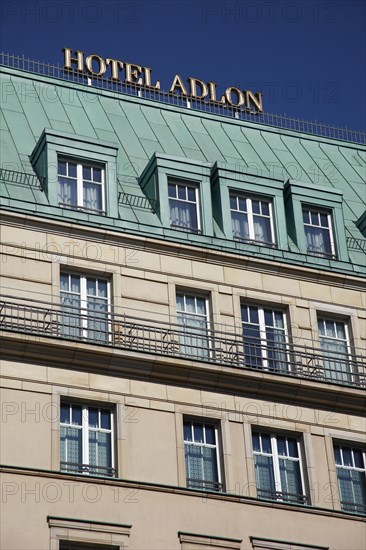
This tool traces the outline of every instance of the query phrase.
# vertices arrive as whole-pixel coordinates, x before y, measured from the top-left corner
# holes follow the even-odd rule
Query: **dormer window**
[[[322,257],[331,258],[335,258],[335,249],[332,228],[332,221],[330,213],[313,207],[303,207],[303,220],[307,246],[307,253],[310,254]]]
[[[253,241],[257,243],[268,245],[274,245],[274,236],[273,225],[272,206],[271,202],[265,199],[252,197],[247,197],[241,194],[230,192],[230,202],[232,226],[232,230],[234,239],[247,242]]]
[[[195,233],[200,233],[201,229],[200,225],[199,206],[199,190],[197,185],[189,183],[190,182],[169,180],[168,183],[168,191],[170,214],[170,219],[171,227],[183,231]]]
[[[59,205],[66,208],[77,209],[94,213],[105,214],[105,190],[104,192],[105,171],[103,165],[93,164],[85,162],[79,162],[76,160],[58,157],[58,183],[59,187],[58,191]]]

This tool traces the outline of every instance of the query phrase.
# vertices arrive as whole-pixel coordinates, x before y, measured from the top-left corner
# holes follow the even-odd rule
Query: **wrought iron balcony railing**
[[[193,326],[192,321],[183,319],[176,323],[153,319],[153,314],[146,312],[146,318],[88,307],[81,309],[76,307],[32,300],[14,299],[7,296],[0,299],[0,329],[10,331],[82,342],[192,360],[216,363],[228,366],[343,385],[358,387],[366,387],[366,359],[357,348],[351,348],[346,352],[316,348],[302,340],[300,344],[292,337],[274,336],[265,343],[258,338],[244,338],[241,329],[228,329],[212,323]]]
[[[187,487],[204,491],[205,490],[221,492],[223,491],[223,484],[217,481],[210,481],[201,479],[187,478]]]
[[[100,476],[113,477],[115,476],[115,468],[97,465],[95,465],[78,463],[62,461],[60,463],[60,468],[62,472],[72,473],[87,474]]]
[[[275,491],[262,489],[258,489],[257,492],[258,498],[261,498],[271,500],[281,501],[299,504],[307,504],[308,498],[306,495],[302,494],[291,493],[279,491]]]
[[[343,511],[345,511],[359,514],[364,515],[366,515],[366,504],[358,503],[353,502],[341,501],[341,506]]]

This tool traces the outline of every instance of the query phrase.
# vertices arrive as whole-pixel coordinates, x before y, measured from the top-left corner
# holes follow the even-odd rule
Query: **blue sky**
[[[266,111],[358,130],[366,130],[366,3],[362,0],[217,0],[139,0],[135,1],[113,0],[3,0],[0,7],[1,50],[50,63],[63,64],[62,48],[66,47],[153,68],[153,78],[161,79],[162,89],[168,90],[176,73],[186,79],[190,76],[217,83],[222,90],[229,86],[264,92],[263,104]]]

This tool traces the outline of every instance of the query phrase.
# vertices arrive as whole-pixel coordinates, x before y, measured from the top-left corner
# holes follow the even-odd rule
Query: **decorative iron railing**
[[[132,208],[137,208],[142,209],[149,210],[154,213],[158,210],[158,202],[157,200],[146,197],[133,194],[129,194],[121,191],[118,195],[118,200],[119,204],[123,204],[128,205]]]
[[[362,144],[366,144],[366,133],[345,128],[328,125],[315,121],[306,121],[296,118],[270,113],[255,113],[230,106],[190,97],[182,97],[177,94],[135,84],[129,84],[122,81],[113,81],[106,78],[87,75],[74,70],[66,70],[60,66],[29,59],[22,56],[17,56],[2,52],[0,56],[0,65],[53,78],[69,81],[78,84],[155,101],[199,111],[208,112],[215,115],[219,115],[287,130]]]
[[[364,515],[366,515],[366,504],[356,503],[355,502],[341,501],[341,506],[343,511],[345,511],[359,514]]]
[[[9,184],[21,185],[33,187],[36,187],[43,191],[44,190],[45,178],[39,177],[34,174],[16,171],[0,168],[0,180],[5,181]]]
[[[222,483],[215,481],[211,481],[200,479],[191,478],[187,478],[187,487],[194,489],[214,491],[221,492],[223,491],[223,487]]]
[[[4,296],[0,301],[0,329],[42,336],[76,341],[186,359],[215,363],[240,368],[343,385],[358,387],[366,387],[366,361],[360,350],[353,348],[347,353],[336,351],[323,350],[288,337],[286,341],[276,341],[275,337],[265,344],[258,338],[244,339],[241,329],[228,328],[212,324],[195,326],[191,324],[175,323],[162,320],[154,320],[153,313],[146,313],[146,318],[113,311],[107,313],[96,309],[79,309],[74,307],[32,300],[20,299]]]
[[[307,504],[308,500],[307,496],[303,494],[289,493],[288,492],[276,491],[261,489],[257,489],[258,498],[262,498],[264,499],[281,501],[299,504]]]
[[[60,461],[60,469],[62,472],[73,473],[87,474],[100,476],[113,477],[115,476],[115,468],[97,465]]]

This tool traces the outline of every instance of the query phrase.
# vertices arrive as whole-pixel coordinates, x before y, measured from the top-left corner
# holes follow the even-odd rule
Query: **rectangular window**
[[[113,426],[114,416],[112,410],[108,408],[71,403],[62,403],[60,415],[60,461],[61,471],[107,476],[115,476],[114,461],[114,440],[113,436],[114,430]]]
[[[230,193],[230,203],[233,235],[234,239],[245,241],[254,241],[259,243],[273,246],[275,242],[274,237],[274,233],[272,211],[272,204],[270,201],[257,198],[251,198],[235,193]]]
[[[329,380],[350,383],[352,382],[350,359],[350,350],[347,324],[337,320],[318,317],[318,328],[323,360],[324,377]]]
[[[176,297],[177,321],[181,328],[179,332],[180,352],[182,355],[200,359],[208,359],[210,355],[209,326],[208,315],[208,298],[204,296],[200,295],[191,294],[183,292],[177,292]]]
[[[336,467],[341,503],[342,510],[350,512],[366,514],[366,461],[365,450],[359,448],[336,444],[334,447],[334,452]]]
[[[300,443],[296,438],[257,432],[253,432],[252,436],[257,492],[258,497],[261,498],[291,502],[302,504],[306,503],[307,498],[304,492],[304,487],[300,451]]]
[[[310,254],[328,258],[335,258],[335,249],[332,228],[332,224],[331,213],[313,208],[307,207],[303,209],[303,220],[305,233],[307,244],[307,252]]]
[[[108,320],[109,306],[109,282],[105,279],[90,276],[61,272],[60,281],[61,321],[62,334],[67,337],[74,338],[78,338],[101,342],[107,342],[109,339],[109,324]]]
[[[104,182],[105,172],[103,166],[68,159],[58,158],[58,165],[59,199],[59,205],[65,207],[73,209],[78,209],[101,214],[105,212]]]
[[[218,430],[217,425],[186,420],[184,423],[184,442],[187,486],[191,488],[215,491],[222,491],[222,486],[220,472],[220,463],[218,439]]]
[[[199,197],[199,191],[198,186],[189,183],[169,181],[168,186],[168,191],[170,214],[170,219],[171,227],[185,231],[195,233],[200,233]]]
[[[245,365],[255,368],[262,368],[274,371],[282,370],[283,371],[289,370],[289,363],[285,315],[281,311],[263,307],[253,306],[242,304],[241,308],[244,351],[244,357]]]

